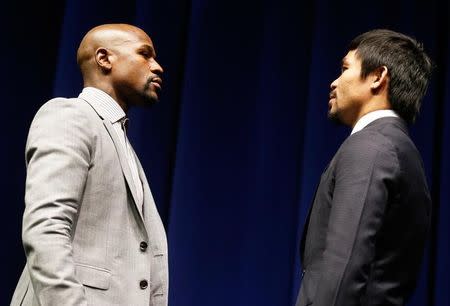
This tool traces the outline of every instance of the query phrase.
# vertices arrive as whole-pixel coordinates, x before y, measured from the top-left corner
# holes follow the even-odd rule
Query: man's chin
[[[159,102],[159,98],[157,94],[156,93],[152,93],[150,94],[144,94],[142,98],[143,98],[142,101],[143,101],[142,106],[148,106],[146,107],[152,106],[158,103]]]
[[[336,124],[342,125],[343,123],[340,119],[338,115],[338,112],[334,111],[333,113],[331,110],[328,112],[328,116],[327,116],[329,120]]]

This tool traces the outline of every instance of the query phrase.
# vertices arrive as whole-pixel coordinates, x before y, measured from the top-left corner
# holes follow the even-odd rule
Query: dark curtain
[[[450,231],[450,162],[445,157],[450,155],[450,42],[449,5],[446,0],[382,1],[375,2],[318,0],[314,1],[246,1],[226,0],[122,1],[68,0],[62,1],[4,3],[0,5],[0,22],[2,30],[1,58],[2,114],[2,148],[0,155],[4,170],[1,179],[3,213],[0,228],[2,247],[0,305],[8,305],[25,260],[21,238],[25,172],[24,149],[28,128],[37,109],[47,100],[55,96],[74,97],[82,90],[82,83],[75,59],[77,46],[85,32],[97,24],[122,22],[136,24],[152,36],[160,64],[165,68],[163,95],[159,104],[150,109],[132,109],[130,129],[131,140],[143,164],[168,234],[170,273],[170,306],[289,306],[294,304],[299,286],[300,273],[298,245],[307,211],[322,171],[350,130],[328,123],[326,116],[330,82],[337,76],[346,46],[354,36],[374,28],[390,28],[413,36],[422,42],[437,66],[418,121],[411,129],[411,135],[423,157],[434,205],[433,224],[417,289],[408,306],[450,306],[450,245],[448,239]]]

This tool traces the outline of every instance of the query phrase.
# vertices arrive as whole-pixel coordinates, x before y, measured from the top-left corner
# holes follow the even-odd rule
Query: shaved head
[[[77,61],[83,77],[85,87],[94,87],[102,90],[107,93],[117,101],[126,111],[130,105],[148,105],[158,101],[158,94],[161,89],[162,82],[161,75],[163,71],[161,67],[156,61],[156,55],[152,40],[144,31],[137,27],[127,24],[104,24],[91,29],[82,39],[77,52]]]
[[[94,68],[95,64],[94,60],[96,51],[99,48],[104,48],[114,50],[125,43],[130,42],[137,37],[142,37],[150,39],[146,33],[137,27],[127,24],[103,24],[92,29],[85,35],[80,44],[77,53],[77,62],[84,77]]]

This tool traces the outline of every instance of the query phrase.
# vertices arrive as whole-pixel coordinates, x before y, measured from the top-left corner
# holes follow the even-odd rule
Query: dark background
[[[339,73],[341,59],[350,40],[362,32],[375,28],[388,28],[406,33],[422,41],[437,66],[417,124],[411,129],[411,136],[422,154],[434,203],[433,226],[418,286],[409,306],[450,306],[449,192],[450,186],[450,138],[450,46],[449,6],[447,2],[434,0],[361,2],[355,0],[265,1],[223,0],[123,1],[67,0],[0,4],[1,54],[2,148],[0,158],[4,169],[1,176],[2,214],[0,225],[1,252],[0,305],[8,305],[25,260],[20,238],[25,174],[24,149],[28,128],[37,109],[47,100],[55,96],[74,97],[82,90],[82,84],[75,58],[77,46],[86,31],[100,23],[125,22],[139,26],[152,36],[158,55],[158,60],[165,69],[164,88],[160,103],[151,109],[132,110],[130,131],[133,144],[143,164],[168,233],[170,270],[170,306],[293,306],[299,285],[298,242],[309,205],[321,172],[350,130],[330,124],[326,118],[329,84]]]

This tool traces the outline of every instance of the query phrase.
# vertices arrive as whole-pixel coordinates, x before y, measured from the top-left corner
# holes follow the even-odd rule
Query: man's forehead
[[[356,51],[358,50],[350,50],[345,56],[342,60],[342,64],[348,64],[353,62],[357,60],[358,59],[357,56]]]

